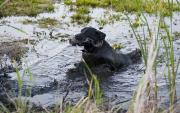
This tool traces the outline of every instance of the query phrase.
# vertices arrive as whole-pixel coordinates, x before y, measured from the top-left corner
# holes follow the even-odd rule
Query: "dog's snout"
[[[69,42],[72,46],[76,46],[77,42],[76,38],[74,37],[70,39],[69,38]]]
[[[76,34],[74,38],[78,40],[80,36],[78,35],[80,34]]]
[[[72,43],[72,39],[69,39],[69,43],[71,44]]]
[[[72,38],[70,38],[69,41],[70,44],[74,43],[74,37]]]

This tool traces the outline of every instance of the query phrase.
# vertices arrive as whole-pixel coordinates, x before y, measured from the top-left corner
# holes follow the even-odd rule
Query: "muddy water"
[[[64,95],[68,92],[66,99],[71,102],[76,102],[83,96],[87,96],[87,85],[85,77],[79,76],[75,74],[70,77],[65,74],[69,69],[73,68],[75,63],[79,62],[81,59],[81,52],[82,48],[78,47],[73,47],[69,45],[68,41],[61,41],[62,37],[66,40],[70,38],[75,34],[80,32],[81,28],[85,26],[92,26],[96,28],[100,27],[96,21],[97,20],[104,17],[105,13],[113,14],[117,14],[109,9],[103,9],[99,8],[93,9],[90,14],[93,18],[88,25],[80,25],[72,24],[70,18],[73,12],[69,12],[69,7],[65,6],[62,4],[55,4],[55,12],[51,13],[47,13],[39,14],[36,18],[30,17],[10,17],[2,18],[0,21],[1,22],[17,27],[25,31],[27,34],[21,32],[14,29],[10,27],[4,26],[0,26],[0,41],[3,42],[26,39],[32,40],[36,43],[32,44],[27,44],[29,50],[22,59],[22,68],[20,72],[24,81],[24,90],[27,85],[32,85],[32,97],[27,97],[31,102],[40,105],[48,106],[60,101]],[[121,107],[127,107],[126,105],[132,97],[133,92],[136,88],[138,81],[141,77],[143,73],[144,65],[142,64],[135,64],[124,69],[120,69],[120,70],[114,73],[114,75],[107,77],[101,77],[100,83],[104,94],[105,99],[110,105],[119,105],[117,104],[125,105]],[[121,20],[113,23],[105,25],[102,30],[104,32],[107,34],[106,40],[111,44],[117,43],[121,43],[124,47],[121,51],[127,53],[133,50],[138,47],[136,40],[133,34],[125,15],[121,14]],[[36,24],[22,24],[22,21],[27,19],[32,20],[36,20],[47,17],[57,19],[59,23],[57,27],[41,28]],[[159,84],[161,92],[160,96],[163,102],[167,102],[167,90],[164,78],[162,75],[162,71],[159,71]],[[179,13],[174,13],[173,22],[172,32],[180,32],[180,17]],[[146,15],[151,28],[156,28],[157,24],[158,17],[151,15]],[[179,47],[180,43],[180,39],[178,39],[174,42],[175,46],[175,53],[176,57],[180,56],[180,52]],[[24,71],[28,66],[33,77],[33,81],[32,84],[29,78]],[[15,73],[9,73],[11,80],[17,80]],[[180,70],[178,70],[177,84],[180,84]],[[128,14],[132,20],[136,19],[134,14]],[[143,35],[142,28],[137,28],[138,32]],[[51,34],[57,38],[51,38],[49,34],[52,30],[54,32]],[[180,96],[180,88],[177,87],[178,96]],[[13,89],[17,92],[17,87],[13,85]],[[159,68],[161,70],[164,65],[160,65]],[[65,16],[65,19],[60,17]],[[168,18],[166,21],[168,22]],[[146,28],[145,33],[146,35]]]

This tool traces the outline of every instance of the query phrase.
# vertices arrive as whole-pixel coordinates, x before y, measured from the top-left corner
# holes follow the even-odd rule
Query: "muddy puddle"
[[[32,86],[32,97],[27,97],[30,101],[38,105],[49,106],[58,102],[64,97],[68,91],[68,94],[65,100],[72,102],[77,102],[82,96],[86,96],[88,90],[86,81],[85,77],[76,75],[70,77],[65,74],[69,69],[73,68],[75,63],[79,62],[81,59],[81,52],[82,48],[78,47],[73,47],[69,44],[67,40],[75,34],[80,32],[81,28],[87,26],[91,26],[97,28],[101,27],[97,22],[98,19],[104,18],[104,16],[107,12],[110,14],[117,14],[109,9],[96,8],[91,10],[90,16],[91,14],[92,20],[86,25],[79,25],[72,23],[70,17],[73,13],[69,11],[69,7],[64,5],[58,2],[55,6],[55,12],[51,13],[44,13],[40,14],[36,17],[28,17],[24,16],[16,17],[15,16],[3,18],[0,21],[0,23],[4,23],[21,29],[27,33],[19,31],[18,30],[8,26],[0,26],[0,43],[27,40],[27,44],[26,42],[25,45],[28,49],[22,58],[21,63],[20,73],[23,79],[24,83],[24,91],[28,85]],[[114,75],[107,77],[102,77],[100,82],[106,102],[108,102],[110,106],[113,105],[121,105],[125,108],[130,99],[132,98],[133,92],[136,88],[137,84],[143,73],[144,66],[143,63],[132,65],[124,69],[120,69],[120,70],[114,73]],[[106,39],[111,45],[116,43],[120,43],[125,47],[121,49],[122,52],[127,53],[139,47],[138,46],[135,38],[127,20],[125,15],[119,13],[121,19],[110,24],[104,25],[102,31],[107,35]],[[44,18],[50,18],[58,20],[58,25],[54,26],[50,26],[47,28],[41,28],[37,23],[23,24],[22,21],[29,20],[35,21]],[[159,79],[161,84],[159,84],[161,93],[159,94],[163,102],[167,102],[167,89],[165,80],[160,71],[159,74]],[[180,32],[180,13],[175,12],[173,18],[173,26],[172,32]],[[158,17],[151,15],[146,14],[149,23],[151,28],[155,28],[157,24]],[[174,41],[175,49],[175,53],[176,57],[180,56],[180,38],[178,38]],[[9,81],[17,81],[16,73],[12,72],[7,74],[12,78],[8,78]],[[17,82],[12,82],[11,88],[16,95],[18,90],[17,86]],[[32,82],[27,74],[25,70],[29,68],[32,75]],[[178,69],[177,84],[180,84],[180,71]],[[134,14],[128,14],[132,20],[136,19]],[[142,28],[137,28],[138,33],[143,34]],[[177,86],[177,95],[180,96],[180,88]],[[146,29],[144,32],[147,33]],[[161,70],[162,65],[159,69]]]

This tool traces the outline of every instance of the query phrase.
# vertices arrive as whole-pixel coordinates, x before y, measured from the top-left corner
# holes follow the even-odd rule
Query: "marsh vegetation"
[[[13,1],[9,0],[0,0],[1,5],[0,10],[1,17],[2,16],[13,16],[11,15],[18,16],[18,15],[21,16],[25,15],[30,16],[35,16],[40,13],[45,12],[50,12],[54,10],[53,3],[52,1],[48,0],[11,0]]]
[[[180,113],[179,105],[180,87],[180,71],[179,67],[180,63],[180,12],[180,0],[74,0],[55,1],[45,0],[0,0],[0,17],[3,17],[0,21],[0,84],[0,112],[5,113],[17,112],[18,113],[40,113],[38,112],[47,113],[123,113]],[[93,73],[84,61],[84,65],[90,76],[80,76],[76,73],[68,77],[66,71],[72,67],[81,60],[81,48],[70,47],[67,40],[85,26],[92,26],[98,28],[107,33],[107,39],[115,50],[126,52],[131,51],[136,48],[140,48],[143,62],[139,64],[130,66],[119,70],[113,75],[109,77],[99,77]]]

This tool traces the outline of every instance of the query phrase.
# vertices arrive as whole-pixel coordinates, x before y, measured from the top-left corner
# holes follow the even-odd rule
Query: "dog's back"
[[[136,61],[138,59],[140,59],[141,55],[139,55],[139,51],[137,50],[127,54],[123,54],[119,52],[116,52],[105,40],[102,46],[103,47],[97,48],[95,48],[97,49],[93,51],[95,52],[87,53],[83,53],[83,58],[87,63],[87,64],[91,66],[95,66],[103,64],[108,64],[114,67],[114,68],[118,68],[120,67],[129,65]]]

